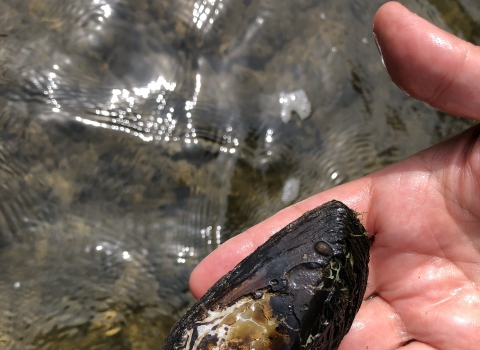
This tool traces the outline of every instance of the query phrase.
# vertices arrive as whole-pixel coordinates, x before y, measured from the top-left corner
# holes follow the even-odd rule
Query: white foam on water
[[[279,101],[281,105],[281,118],[284,123],[288,123],[290,121],[292,112],[295,111],[299,116],[301,120],[305,120],[310,116],[311,112],[311,103],[308,98],[305,91],[302,89],[286,93],[284,92],[280,93]]]

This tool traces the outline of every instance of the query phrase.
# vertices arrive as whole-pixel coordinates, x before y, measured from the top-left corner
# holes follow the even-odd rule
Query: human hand
[[[288,208],[226,242],[203,261],[192,273],[190,285],[193,295],[199,297],[217,280],[277,231],[307,211],[332,199],[338,199],[358,212],[365,212],[361,219],[367,231],[376,236],[371,251],[370,274],[365,297],[377,295],[364,302],[349,332],[343,340],[340,349],[416,349],[478,349],[480,342],[480,214],[480,127],[476,126],[459,135],[371,175],[321,193]],[[381,7],[374,18],[374,30],[387,70],[396,84],[410,95],[446,112],[480,120],[480,48],[441,30],[415,15],[397,3],[390,2]]]

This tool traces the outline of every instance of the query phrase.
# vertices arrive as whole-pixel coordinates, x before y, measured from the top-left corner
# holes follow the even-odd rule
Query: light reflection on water
[[[222,242],[288,205],[323,190],[373,171],[466,128],[470,123],[439,113],[405,96],[392,85],[383,68],[370,36],[372,15],[383,1],[239,1],[189,0],[167,1],[0,1],[0,147],[0,346],[9,349],[158,349],[171,325],[192,301],[188,291],[188,275],[195,264]],[[474,0],[420,1],[403,1],[416,13],[478,44],[479,13]]]

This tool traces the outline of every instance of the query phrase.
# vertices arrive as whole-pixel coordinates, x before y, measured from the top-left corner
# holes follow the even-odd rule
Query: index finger
[[[330,200],[335,199],[341,201],[352,209],[358,212],[368,212],[370,193],[370,184],[371,182],[369,178],[363,178],[321,193],[307,199],[284,209],[276,214],[239,235],[236,236],[227,241],[205,258],[193,271],[190,280],[190,289],[195,298],[201,297],[213,284],[270,237],[285,226],[299,217],[306,212]],[[363,220],[367,230],[369,230],[368,220],[365,216]]]

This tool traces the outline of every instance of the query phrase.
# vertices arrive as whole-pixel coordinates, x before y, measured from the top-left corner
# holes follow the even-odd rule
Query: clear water
[[[400,92],[390,81],[381,64],[371,33],[373,13],[385,1],[337,0],[333,1],[137,0],[0,0],[0,349],[159,349],[171,325],[193,300],[188,291],[188,277],[193,266],[222,242],[288,205],[323,190],[377,170],[460,131],[473,124],[436,111]],[[402,0],[415,13],[472,42],[480,44],[480,6],[476,0]],[[296,110],[280,100],[301,89],[309,99]],[[301,119],[300,108],[310,102],[310,117]]]

